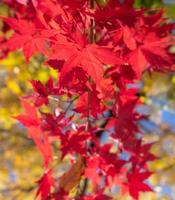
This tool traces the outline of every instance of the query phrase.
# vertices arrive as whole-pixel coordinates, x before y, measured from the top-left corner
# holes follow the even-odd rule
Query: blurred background
[[[25,60],[21,52],[17,52],[8,54],[8,57],[0,61],[0,199],[7,200],[33,200],[35,193],[35,182],[40,176],[42,170],[41,158],[32,141],[27,138],[25,128],[14,120],[12,117],[22,112],[19,101],[19,96],[26,94],[30,94],[31,90],[31,86],[28,80],[35,79],[45,82],[49,76],[56,78],[57,74],[54,70],[44,66],[42,56],[37,56],[31,59],[30,63],[26,64]],[[140,125],[145,132],[145,140],[149,142],[155,142],[151,151],[160,158],[149,164],[150,170],[155,171],[155,174],[151,177],[149,181],[156,193],[141,194],[140,199],[143,200],[175,200],[175,74],[168,74],[154,73],[151,77],[147,74],[144,75],[143,80],[140,84],[142,95],[141,99],[147,104],[140,108],[140,112],[150,115],[149,119],[141,121]],[[166,15],[173,21],[175,18],[175,0],[136,0],[135,5],[137,7],[152,7],[150,8],[164,7]],[[0,1],[0,15],[8,15],[10,11],[9,8]],[[129,197],[115,197],[118,199],[129,200]],[[2,25],[0,21],[0,30]]]

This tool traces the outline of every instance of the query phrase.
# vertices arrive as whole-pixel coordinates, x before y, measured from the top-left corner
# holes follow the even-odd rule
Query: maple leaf
[[[152,192],[153,191],[146,183],[142,182],[149,177],[152,173],[150,172],[141,172],[138,170],[135,171],[131,173],[128,173],[127,177],[128,179],[128,184],[130,195],[136,200],[138,200],[139,194],[139,192],[148,192],[148,191]]]
[[[50,59],[56,59],[60,60],[64,59],[65,60],[65,64],[64,64],[62,69],[61,70],[60,80],[61,82],[63,78],[64,79],[68,72],[70,72],[73,68],[78,67],[82,67],[84,71],[86,71],[89,76],[94,80],[97,85],[101,81],[104,72],[103,67],[106,64],[113,65],[117,63],[118,64],[122,62],[115,54],[110,48],[101,46],[94,44],[87,44],[86,40],[82,38],[79,42],[80,43],[67,42],[60,44],[59,43],[52,49],[55,49],[55,54],[54,52]]]
[[[117,106],[115,107],[114,108],[114,113],[115,113],[117,118],[112,119],[115,121],[116,125],[115,124],[117,134],[121,136],[123,132],[128,131],[131,133],[132,132],[137,132],[138,130],[138,128],[136,124],[134,123],[139,119],[139,115],[135,112],[135,106],[138,101],[138,99],[134,94],[135,90],[133,90],[129,89],[131,90],[126,90],[121,93],[121,94],[119,93],[118,99],[117,97],[118,104],[114,104]]]
[[[61,84],[64,89],[64,87],[70,92],[75,92],[79,94],[82,93],[87,90],[88,84],[88,78],[86,73],[83,69],[79,67],[77,67],[73,68],[70,72],[69,71],[63,79],[62,77],[62,81]]]
[[[82,117],[86,117],[87,115],[88,109],[87,104],[88,106],[88,98],[90,99],[90,103],[89,107],[91,107],[90,110],[90,114],[95,117],[96,117],[98,113],[102,112],[103,108],[103,105],[102,107],[101,102],[99,98],[98,97],[98,92],[96,90],[94,84],[92,87],[92,92],[91,90],[88,95],[88,92],[83,93],[78,99],[76,103],[76,108],[74,110],[77,112],[82,114]],[[88,96],[89,94],[89,98]]]
[[[53,0],[46,0],[42,1],[40,0],[38,2],[37,9],[41,11],[43,13],[51,17],[52,18],[54,18],[60,16],[64,19],[68,20],[67,15],[64,10],[62,6],[57,2]]]
[[[140,140],[138,140],[132,148],[132,154],[133,154],[131,158],[130,159],[133,165],[134,166],[140,164],[140,166],[144,166],[146,162],[150,161],[154,161],[156,158],[156,156],[151,153],[150,150],[150,149],[154,143],[150,143],[142,144],[142,141]]]
[[[121,7],[121,3],[122,4],[120,1],[110,0],[104,8],[98,7],[95,12],[95,15],[94,15],[96,23],[102,27],[108,28],[106,29],[110,31],[113,30],[115,30],[117,25],[118,25],[118,20],[130,27],[134,26],[137,20],[138,16],[139,16],[144,12],[141,10],[134,10],[130,5],[128,8],[128,5],[124,3]]]
[[[46,113],[44,115],[43,113],[41,124],[41,129],[44,131],[50,131],[54,133],[56,133],[57,130],[59,126],[59,123],[57,122],[61,121],[62,117],[63,116],[59,116],[58,118],[52,115],[53,114]]]
[[[49,37],[55,35],[55,32],[52,30],[40,28],[42,27],[36,28],[35,24],[28,20],[20,19],[8,18],[4,18],[4,20],[9,26],[15,30],[15,32],[9,40],[8,40],[6,45],[10,48],[11,51],[22,48],[25,56],[27,60],[33,55],[38,52],[40,52],[47,56],[48,52],[49,42]]]
[[[48,167],[48,166],[53,160],[52,151],[52,147],[50,143],[49,138],[39,127],[29,127],[28,130],[28,136],[34,141],[36,145],[43,157],[44,161],[44,166],[47,167]]]
[[[106,73],[109,77],[110,76],[114,84],[115,82],[119,89],[121,90],[120,91],[124,92],[126,90],[127,86],[127,84],[131,83],[132,81],[136,79],[136,76],[134,71],[133,70],[131,65],[126,65],[122,64],[124,65],[116,66],[112,67],[107,70]]]
[[[114,34],[113,32],[112,35],[114,43],[118,44],[120,42],[121,44],[121,42],[125,44],[128,49],[131,50],[131,51],[136,49],[137,48],[137,44],[135,39],[134,36],[135,31],[133,31],[133,30],[130,26],[130,29],[128,26],[124,25],[119,21],[118,23],[119,23],[120,28],[117,28],[115,32],[114,30]],[[123,41],[120,40],[123,38]]]
[[[99,87],[96,88],[98,92],[97,97],[101,100],[106,101],[114,98],[115,94],[114,90],[113,85],[112,79],[108,78],[103,78],[98,85]]]
[[[123,28],[123,38],[124,42],[129,49],[131,50],[135,50],[137,46],[136,41],[133,36],[130,29],[126,26],[124,27]]]
[[[26,113],[25,115],[20,115],[16,117],[15,118],[21,122],[24,126],[28,127],[28,135],[35,143],[37,147],[43,156],[45,165],[47,168],[48,164],[52,161],[52,150],[51,145],[50,145],[48,136],[40,129],[40,120],[37,115],[36,109],[35,107],[30,105],[27,101],[23,100],[21,100],[22,105]]]
[[[37,111],[35,107],[30,104],[25,100],[21,99],[21,104],[25,112],[25,114],[24,115],[20,115],[15,117],[14,118],[20,121],[23,125],[28,127],[33,126],[39,126],[40,122],[40,120],[37,115]]]
[[[37,182],[39,186],[36,194],[36,197],[41,196],[41,200],[47,200],[51,193],[51,190],[52,188],[55,184],[53,177],[53,172],[54,171],[50,170],[44,173],[44,174]]]
[[[168,69],[168,67],[170,71],[170,67],[172,64],[172,60],[170,56],[168,54],[166,50],[166,48],[170,45],[169,38],[157,38],[154,33],[149,33],[142,42],[144,44],[139,45],[137,49],[130,53],[128,57],[127,55],[127,59],[129,59],[129,63],[132,65],[134,70],[137,75],[138,79],[146,69],[154,69],[159,71],[163,71]]]
[[[72,189],[80,182],[83,170],[84,170],[84,167],[85,161],[83,157],[79,155],[76,162],[72,165],[70,169],[60,177],[59,182],[59,190],[60,188],[62,189],[66,192],[68,192]]]
[[[126,161],[117,159],[116,157],[116,153],[112,153],[114,154],[107,152],[109,153],[103,154],[99,154],[104,157],[103,162],[104,160],[104,163],[101,168],[106,172],[106,176],[109,177],[110,175],[113,179],[116,175],[117,177],[117,174],[120,174],[122,168],[126,163]]]
[[[95,187],[96,189],[96,186],[100,184],[101,179],[100,176],[101,178],[100,173],[100,163],[101,165],[100,161],[102,161],[101,158],[97,156],[94,156],[91,158],[86,159],[86,167],[84,171],[84,175],[85,177],[90,179],[92,181],[94,189]]]
[[[90,133],[86,132],[82,132],[80,131],[78,132],[67,132],[66,134],[62,135],[61,136],[61,145],[62,155],[62,159],[68,152],[71,153],[78,153],[82,155],[85,155],[87,153],[86,150],[86,141],[91,138],[91,137]]]
[[[50,78],[49,79],[45,85],[45,86],[39,81],[34,80],[30,81],[34,89],[38,94],[36,98],[35,104],[36,106],[40,106],[44,104],[48,104],[48,96],[52,94],[54,90],[53,85],[53,80],[54,79]]]

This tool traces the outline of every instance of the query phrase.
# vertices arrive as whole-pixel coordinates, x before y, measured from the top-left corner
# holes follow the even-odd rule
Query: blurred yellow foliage
[[[0,150],[1,154],[0,161],[2,167],[0,169],[0,199],[9,200],[15,199],[16,200],[33,200],[35,192],[35,182],[40,176],[42,172],[41,165],[42,167],[41,159],[40,155],[31,141],[27,137],[26,133],[25,128],[16,121],[12,117],[22,112],[19,100],[19,96],[25,95],[31,93],[31,86],[28,80],[36,79],[41,81],[46,82],[49,76],[56,78],[57,74],[55,70],[49,68],[43,65],[43,59],[40,55],[35,57],[31,59],[30,63],[26,64],[24,57],[21,52],[15,52],[9,54],[7,58],[0,61],[0,130]]]

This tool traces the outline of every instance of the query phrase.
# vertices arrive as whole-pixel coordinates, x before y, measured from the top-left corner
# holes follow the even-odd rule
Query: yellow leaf
[[[13,93],[17,95],[21,94],[21,90],[18,84],[13,80],[8,80],[7,82],[7,86]]]
[[[14,68],[12,67],[17,66],[23,63],[24,60],[22,56],[20,55],[22,54],[14,53],[10,53],[7,58],[6,58],[2,60],[1,59],[1,63],[0,61],[1,65],[3,65],[7,68]]]
[[[167,168],[167,167],[172,166],[175,164],[175,158],[173,157],[167,156],[165,157],[166,156],[162,157],[162,158],[155,161],[150,164],[150,169],[154,171],[155,170],[161,170]]]

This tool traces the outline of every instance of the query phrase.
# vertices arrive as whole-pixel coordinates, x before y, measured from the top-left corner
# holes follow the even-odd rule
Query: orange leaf
[[[69,171],[63,174],[60,179],[59,186],[62,189],[64,189],[64,191],[68,192],[76,186],[80,181],[81,177],[84,167],[84,158],[81,156],[79,156],[76,162],[76,163],[73,164]]]

